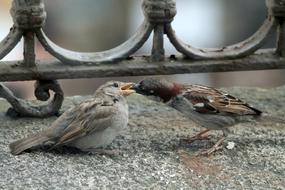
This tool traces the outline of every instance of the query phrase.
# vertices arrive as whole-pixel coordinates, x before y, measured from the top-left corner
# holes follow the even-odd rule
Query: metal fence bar
[[[21,33],[23,32],[14,27],[12,28],[11,28],[9,33],[0,43],[0,60],[8,54],[18,43],[21,39],[23,34]]]
[[[277,29],[277,42],[276,53],[280,56],[285,56],[285,25],[284,21],[285,15],[285,0],[266,0],[266,4],[268,8],[269,14],[270,15],[271,15],[276,19],[278,24]]]
[[[23,34],[24,42],[24,59],[23,63],[25,67],[34,67],[35,65],[35,61],[36,57],[35,52],[35,36],[33,32],[27,32]]]
[[[226,59],[224,60],[201,60],[191,61],[190,63],[181,56],[175,56],[165,57],[164,61],[153,61],[151,56],[134,57],[119,62],[85,66],[87,65],[74,65],[56,60],[50,61],[36,61],[36,68],[28,68],[21,66],[20,62],[12,61],[8,61],[3,64],[0,64],[0,81],[38,80],[36,79],[46,80],[66,79],[103,77],[128,76],[159,75],[175,74],[196,73],[221,72],[232,71],[260,70],[269,69],[285,69],[285,58],[276,56],[275,49],[259,50],[254,54],[246,57],[233,60]]]
[[[196,48],[182,41],[175,33],[171,23],[175,18],[177,12],[176,5],[176,0],[143,0],[142,7],[144,13],[145,19],[135,34],[125,42],[119,46],[109,50],[101,52],[81,52],[71,51],[59,46],[50,40],[45,34],[42,29],[47,16],[43,0],[13,0],[12,4],[11,13],[14,23],[14,25],[7,36],[0,43],[0,59],[7,55],[23,37],[24,39],[24,60],[17,60],[10,62],[0,61],[0,81],[32,80],[36,80],[35,94],[38,100],[47,101],[46,105],[40,106],[32,105],[28,102],[17,98],[4,86],[0,84],[0,96],[6,99],[13,107],[14,112],[10,110],[10,113],[16,113],[23,116],[45,117],[56,113],[59,109],[63,100],[63,93],[56,79],[101,77],[120,76],[128,76],[189,73],[204,72],[215,72],[236,71],[270,69],[285,69],[285,26],[284,22],[285,16],[285,0],[266,0],[266,5],[268,9],[268,15],[264,23],[257,32],[247,39],[237,44],[215,49]],[[45,62],[36,60],[35,49],[35,38],[37,38],[45,49],[58,60],[52,60]],[[154,31],[152,51],[151,55],[146,55],[142,57],[135,57],[133,54],[147,41],[150,35]],[[262,45],[275,29],[278,32],[276,48],[272,50],[261,50]],[[164,36],[168,37],[173,46],[183,55],[176,55],[166,56],[164,50]],[[53,90],[56,94],[51,98],[48,90]]]
[[[94,64],[109,62],[119,61],[125,59],[130,56],[140,48],[146,41],[149,37],[153,29],[153,25],[152,25],[147,22],[143,22],[143,23],[132,37],[124,43],[117,47],[110,50],[105,51],[101,52],[85,53],[68,50],[58,46],[49,39],[41,29],[37,30],[36,35],[43,46],[49,53],[63,62],[67,62],[71,64],[83,64],[88,63],[86,64],[96,63]]]
[[[275,26],[275,19],[271,17],[268,17],[263,24],[256,33],[247,39],[239,43],[232,45],[220,48],[196,48],[186,44],[177,37],[175,33],[170,24],[166,26],[166,31],[169,38],[171,42],[176,48],[180,52],[186,56],[190,58],[197,59],[232,59],[237,58],[244,57],[253,53],[261,47],[264,43],[267,37],[272,33]]]

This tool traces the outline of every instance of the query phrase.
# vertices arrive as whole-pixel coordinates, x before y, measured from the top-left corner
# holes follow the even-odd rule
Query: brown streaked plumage
[[[124,96],[128,96],[135,91],[129,89],[133,84],[109,81],[97,89],[93,97],[71,108],[65,112],[53,123],[51,127],[37,134],[34,134],[23,139],[17,141],[10,144],[11,153],[15,155],[19,154],[28,149],[42,145],[48,142],[52,144],[52,148],[64,145],[78,148],[83,151],[92,151],[110,144],[117,135],[126,128],[128,121],[128,106]]]
[[[241,121],[242,118],[249,115],[253,115],[258,116],[262,114],[262,112],[243,101],[233,96],[214,88],[202,85],[180,84],[168,81],[164,79],[147,78],[136,84],[133,88],[138,93],[149,96],[150,95],[159,97],[170,106],[181,112],[186,116],[206,129],[188,140],[189,142],[193,142],[195,140],[204,138],[203,135],[210,130],[222,130],[224,136],[210,149],[203,153],[209,154],[220,148],[220,145],[224,140],[228,127],[232,126]]]
[[[250,105],[243,101],[233,96],[221,91],[214,88],[200,85],[183,85],[183,86],[180,91],[186,99],[188,99],[193,105],[196,110],[195,111],[202,113],[225,113],[241,115],[260,115],[262,112],[257,109],[250,106]]]

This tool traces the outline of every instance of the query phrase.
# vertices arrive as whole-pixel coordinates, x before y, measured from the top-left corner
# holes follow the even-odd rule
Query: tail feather
[[[41,134],[36,134],[14,142],[9,145],[11,153],[14,155],[16,155],[20,154],[24,151],[26,150],[42,144],[50,140],[50,137],[47,136],[40,133]]]
[[[256,108],[249,106],[250,109],[254,111],[252,112],[256,112],[252,115],[256,115],[259,116],[263,114],[263,112]]]
[[[264,113],[260,116],[262,117],[258,117],[258,120],[267,122],[269,121],[281,124],[285,124],[285,119],[281,118],[282,117],[275,116],[265,113]]]

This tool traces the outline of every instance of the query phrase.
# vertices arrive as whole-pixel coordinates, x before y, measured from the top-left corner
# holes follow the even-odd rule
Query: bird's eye
[[[114,83],[113,86],[117,88],[118,86],[119,88],[119,84],[118,83]]]

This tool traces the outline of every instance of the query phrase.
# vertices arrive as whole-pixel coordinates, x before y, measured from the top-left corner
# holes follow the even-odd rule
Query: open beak
[[[135,84],[133,84],[133,85],[130,89],[134,90],[135,92],[142,95],[146,95],[146,92],[145,91],[141,89],[141,87],[139,83]]]
[[[133,83],[124,83],[120,86],[120,90],[123,95],[124,96],[128,96],[136,92],[134,89],[132,89],[135,84]]]

